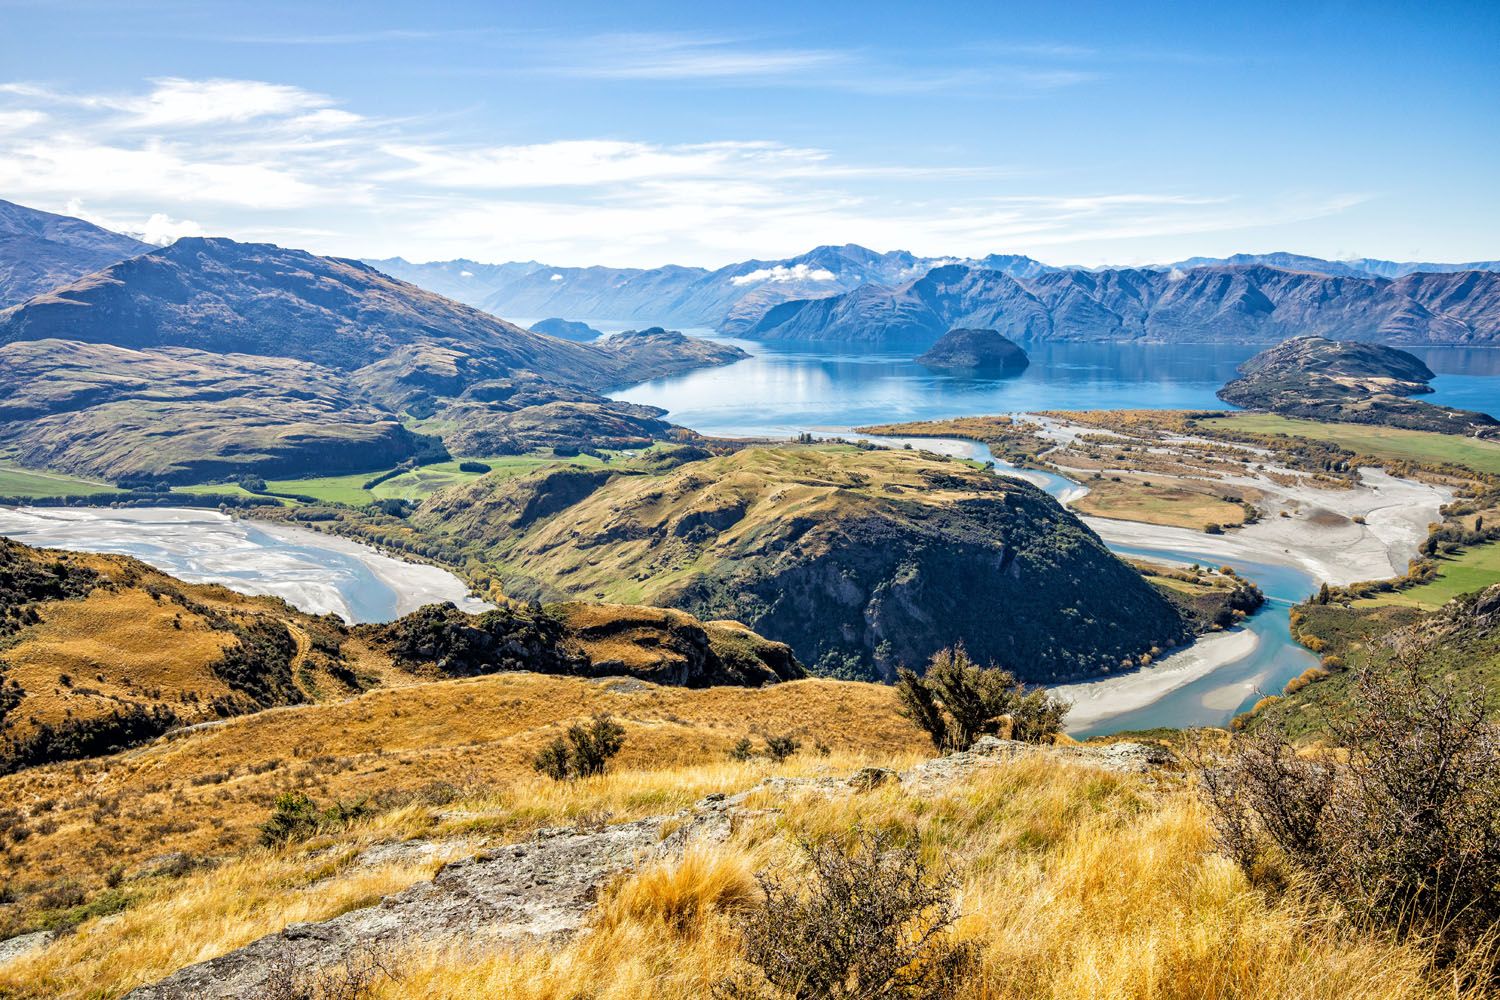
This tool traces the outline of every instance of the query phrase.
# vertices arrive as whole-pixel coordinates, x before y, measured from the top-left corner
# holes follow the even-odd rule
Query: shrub
[[[271,816],[260,827],[260,840],[263,845],[275,846],[298,840],[304,840],[322,831],[341,829],[368,813],[369,809],[363,801],[350,806],[338,802],[321,809],[314,800],[299,790],[279,794],[274,801]]]
[[[749,969],[718,984],[714,994],[723,1000],[776,997],[800,1000],[874,1000],[879,997],[936,1000],[964,995],[964,980],[976,963],[973,947],[954,941],[951,929],[958,915],[952,878],[932,877],[914,847],[896,847],[888,833],[856,835],[852,844],[801,844],[802,872],[780,878],[762,873],[759,878],[765,902],[737,915]]]
[[[1038,743],[1062,732],[1062,723],[1069,706],[1042,689],[1027,691],[1008,670],[975,665],[961,645],[935,654],[922,677],[905,668],[899,669],[897,689],[903,714],[927,732],[937,750],[967,750],[980,735],[997,733],[1004,719],[1010,720],[1012,738]]]
[[[477,473],[482,474],[492,471],[492,467],[488,464],[476,461],[464,461],[459,463],[459,470],[468,473]]]
[[[766,740],[766,753],[775,763],[781,763],[794,754],[801,748],[801,742],[790,734],[781,735],[767,735]]]
[[[535,770],[555,780],[565,780],[603,774],[607,767],[607,762],[619,752],[624,744],[625,729],[606,714],[594,716],[588,725],[577,723],[570,726],[565,736],[557,738],[541,750],[533,759],[533,766]]]
[[[744,762],[750,760],[754,755],[752,741],[747,737],[741,737],[728,752],[730,759],[739,762]]]
[[[1489,963],[1478,975],[1493,978],[1495,955],[1485,947],[1500,916],[1500,731],[1486,720],[1482,693],[1460,690],[1450,680],[1427,678],[1420,669],[1420,657],[1407,647],[1386,670],[1365,670],[1356,677],[1355,694],[1327,723],[1342,754],[1303,757],[1275,729],[1235,740],[1227,760],[1205,772],[1203,785],[1224,850],[1255,880],[1288,883],[1294,878],[1335,899],[1350,912],[1376,926],[1433,943],[1440,961]]]

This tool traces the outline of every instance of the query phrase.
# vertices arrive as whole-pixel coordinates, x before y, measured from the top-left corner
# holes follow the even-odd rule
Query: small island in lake
[[[1429,383],[1436,376],[1419,358],[1407,352],[1377,344],[1331,340],[1319,337],[1302,337],[1288,340],[1256,355],[1240,366],[1241,377],[1227,384],[1217,395],[1224,401],[1244,408],[1318,420],[1373,424],[1437,432],[1486,435],[1500,428],[1500,421],[1487,414],[1441,406],[1408,398],[1433,391]]]
[[[916,358],[917,362],[927,367],[949,369],[959,369],[1012,374],[1022,372],[1029,364],[1029,357],[1021,347],[992,329],[954,328],[944,335],[925,353]]]

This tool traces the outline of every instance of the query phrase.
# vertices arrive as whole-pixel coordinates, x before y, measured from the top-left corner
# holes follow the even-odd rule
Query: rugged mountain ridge
[[[503,315],[526,316],[556,315],[574,319],[643,320],[717,329],[734,335],[750,333],[769,311],[783,303],[844,295],[871,284],[895,289],[942,267],[959,266],[997,273],[1042,286],[1062,275],[1095,275],[1105,284],[1130,287],[1130,272],[1173,281],[1193,271],[1259,267],[1287,273],[1281,281],[1296,283],[1299,277],[1395,279],[1411,276],[1500,271],[1500,260],[1453,264],[1365,259],[1334,261],[1294,253],[1238,254],[1223,258],[1195,257],[1173,263],[1135,268],[1053,266],[1017,254],[992,254],[981,258],[923,257],[900,251],[880,253],[855,245],[818,247],[808,253],[776,261],[750,260],[714,270],[673,265],[657,268],[549,267],[533,261],[483,266],[467,260],[413,264],[399,259],[369,262],[402,278]],[[1213,312],[1211,285],[1197,287],[1193,294],[1209,296],[1198,309]],[[1128,321],[1106,335],[1113,339],[1132,337]],[[1326,295],[1314,282],[1310,296]],[[1080,316],[1063,314],[1061,321],[1076,322]],[[1107,300],[1104,309],[1118,311]]]
[[[24,301],[35,295],[151,249],[150,245],[72,217],[43,212],[0,199],[0,309]]]
[[[1500,260],[1476,261],[1460,263],[1421,262],[1411,261],[1401,262],[1370,258],[1331,260],[1288,252],[1273,252],[1260,254],[1241,253],[1219,258],[1209,257],[1194,257],[1161,266],[1164,270],[1227,266],[1264,265],[1286,270],[1311,272],[1331,276],[1396,278],[1419,272],[1434,273],[1452,273],[1462,271],[1500,271]]]
[[[270,245],[194,237],[136,256],[0,312],[0,357],[9,362],[1,376],[25,402],[0,411],[0,449],[13,460],[122,479],[154,477],[182,483],[237,472],[293,477],[311,472],[381,470],[427,449],[398,419],[437,420],[438,433],[459,438],[485,423],[485,455],[524,451],[539,443],[534,432],[507,434],[488,419],[536,405],[561,404],[569,418],[547,437],[549,443],[591,448],[596,428],[607,439],[598,446],[644,443],[666,432],[660,413],[609,400],[600,393],[610,387],[746,357],[738,348],[656,329],[585,345],[532,332],[382,274],[364,264]],[[533,431],[551,418],[534,412],[521,420]]]
[[[869,284],[835,297],[784,302],[768,311],[745,335],[767,339],[867,342],[889,337],[935,337],[953,326],[989,327],[1012,339],[1263,342],[1310,334],[1345,340],[1478,345],[1500,343],[1500,274],[1490,272],[1418,273],[1397,279],[1332,277],[1259,266],[1199,268],[1182,273],[1132,269],[1093,272],[1053,271],[1025,279],[963,264],[935,268],[921,278],[893,288]]]

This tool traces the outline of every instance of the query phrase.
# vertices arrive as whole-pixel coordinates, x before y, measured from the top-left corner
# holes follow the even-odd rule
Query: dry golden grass
[[[659,1000],[702,998],[739,962],[735,916],[757,900],[752,873],[789,861],[795,840],[840,837],[856,826],[918,837],[930,865],[958,875],[962,916],[954,933],[979,948],[980,968],[962,995],[982,1000],[1091,997],[1150,1000],[1202,998],[1476,998],[1430,977],[1421,951],[1357,932],[1332,911],[1252,889],[1232,862],[1215,853],[1208,821],[1189,784],[1173,777],[1124,775],[1051,759],[1024,758],[993,766],[947,787],[889,785],[855,796],[760,788],[746,805],[769,811],[741,825],[728,843],[693,847],[680,861],[655,863],[615,883],[603,894],[589,932],[564,945],[506,952],[456,945],[394,955],[399,980],[378,985],[378,999]],[[410,805],[345,832],[278,850],[257,849],[238,862],[150,887],[146,898],[118,917],[90,922],[35,957],[0,968],[0,997],[107,998],[298,920],[327,918],[426,877],[436,861],[366,868],[355,859],[369,844],[420,836],[439,841],[451,856],[469,851],[490,835],[518,836],[532,825],[609,815],[614,821],[674,811],[711,790],[734,793],[769,775],[841,774],[866,762],[908,767],[917,757],[835,753],[826,758],[805,753],[777,767],[761,762],[640,767],[562,785],[527,776],[444,807],[441,815]]]
[[[134,887],[141,897],[121,915],[87,922],[37,955],[0,967],[0,997],[52,998],[115,997],[142,983],[154,981],[187,964],[211,958],[297,921],[328,919],[428,878],[442,860],[469,854],[487,845],[521,839],[538,827],[635,819],[674,812],[715,791],[735,792],[750,788],[769,775],[799,776],[845,772],[878,760],[908,765],[918,758],[912,753],[892,758],[833,752],[827,757],[807,753],[776,766],[764,761],[731,762],[721,755],[712,763],[651,769],[628,769],[576,782],[557,783],[532,774],[529,767],[492,786],[473,785],[461,799],[438,807],[410,804],[359,823],[351,829],[281,848],[252,848],[235,861],[174,879],[153,879]],[[679,903],[658,905],[658,918],[682,920],[704,895],[721,902],[735,892],[744,895],[748,869],[728,881],[707,870],[693,882],[697,898],[683,889]],[[419,862],[361,865],[357,856],[369,845],[420,837],[442,845],[440,852]],[[644,897],[631,904],[639,911],[657,904]],[[689,874],[672,872],[672,878],[682,882]]]
[[[1215,998],[1388,998],[1473,997],[1430,978],[1422,953],[1355,932],[1331,912],[1255,892],[1229,861],[1213,852],[1207,820],[1189,788],[1179,784],[1156,787],[1139,778],[1104,774],[1085,767],[1033,760],[1007,765],[936,794],[918,796],[898,787],[832,800],[814,796],[781,800],[759,793],[754,804],[781,807],[781,816],[744,829],[731,843],[689,853],[678,866],[655,866],[626,879],[604,896],[590,932],[560,949],[541,948],[506,954],[451,948],[421,950],[398,958],[399,981],[382,984],[381,1000],[465,1000],[501,996],[518,1000],[671,1000],[703,997],[736,966],[738,942],[732,915],[755,899],[747,874],[787,859],[793,838],[839,836],[856,824],[918,833],[933,864],[960,873],[962,917],[955,933],[978,947],[981,966],[960,995],[977,1000],[1088,997],[1151,1000]]]
[[[1087,480],[1090,493],[1072,502],[1072,507],[1080,513],[1094,516],[1201,530],[1206,524],[1237,525],[1243,522],[1245,515],[1243,505],[1222,500],[1222,487],[1216,490],[1211,483],[1186,479],[1150,478],[1126,475],[1116,480],[1108,478]]]
[[[171,602],[158,601],[142,589],[113,591],[100,589],[81,600],[50,603],[43,608],[43,622],[24,630],[17,643],[5,649],[6,677],[19,683],[28,694],[17,716],[21,722],[16,735],[25,735],[37,721],[56,724],[66,717],[85,718],[110,713],[124,699],[159,701],[165,691],[182,714],[193,714],[182,695],[195,695],[204,702],[231,692],[208,668],[234,640],[232,633],[213,629],[203,618]]]
[[[323,802],[355,803],[380,791],[417,789],[438,782],[490,787],[495,800],[480,825],[497,834],[523,833],[557,814],[544,804],[554,792],[531,772],[530,757],[570,722],[610,711],[626,726],[628,740],[616,766],[624,770],[692,766],[722,759],[736,740],[762,732],[797,734],[809,748],[819,739],[835,753],[888,754],[924,751],[927,739],[897,712],[894,691],[879,685],[810,680],[757,689],[723,687],[697,690],[529,674],[506,674],[378,690],[341,702],[278,709],[238,718],[97,761],[44,766],[0,778],[0,798],[26,814],[31,835],[0,852],[0,882],[19,894],[20,902],[0,909],[12,931],[34,923],[45,890],[69,881],[91,895],[102,890],[105,874],[116,864],[132,870],[148,859],[169,852],[236,858],[253,845],[276,793],[297,787]],[[646,815],[683,801],[679,795],[666,801],[653,785],[626,802],[599,801],[587,808]],[[713,779],[683,784],[683,795],[711,792]]]

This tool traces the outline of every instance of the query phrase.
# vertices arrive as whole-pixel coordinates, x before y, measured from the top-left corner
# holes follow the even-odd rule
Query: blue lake
[[[736,364],[643,383],[615,393],[616,397],[667,408],[673,421],[709,434],[791,436],[803,431],[840,430],[868,423],[1054,409],[1225,409],[1215,394],[1258,349],[1243,345],[1205,345],[1025,343],[1032,364],[1019,376],[996,378],[936,372],[913,361],[927,342],[886,342],[873,349],[846,345],[745,342],[730,340],[755,355]],[[1423,398],[1434,403],[1490,411],[1500,411],[1500,349],[1424,348],[1414,350],[1437,374],[1434,393]],[[700,336],[712,336],[711,331],[688,331]]]
[[[731,340],[754,355],[736,364],[643,383],[614,393],[617,398],[663,407],[672,421],[710,435],[788,437],[804,432],[841,433],[863,424],[1054,409],[1229,409],[1214,395],[1259,348],[1231,345],[1027,343],[1031,364],[1021,375],[998,378],[936,372],[913,361],[928,342],[887,342],[878,346],[747,342]],[[1236,570],[1259,584],[1268,597],[1267,606],[1245,624],[1260,640],[1253,652],[1142,707],[1077,730],[1077,735],[1096,735],[1129,729],[1223,724],[1315,663],[1316,657],[1290,640],[1288,610],[1317,586],[1307,573],[1282,565],[1239,560]],[[1437,376],[1430,402],[1500,414],[1500,349],[1414,348]],[[1223,561],[1184,545],[1177,549],[1113,546],[1120,555],[1216,565]],[[1057,496],[1077,486],[1062,476],[1047,476],[1044,487]],[[611,333],[624,326],[594,323]],[[982,447],[971,450],[979,457],[989,457]]]

